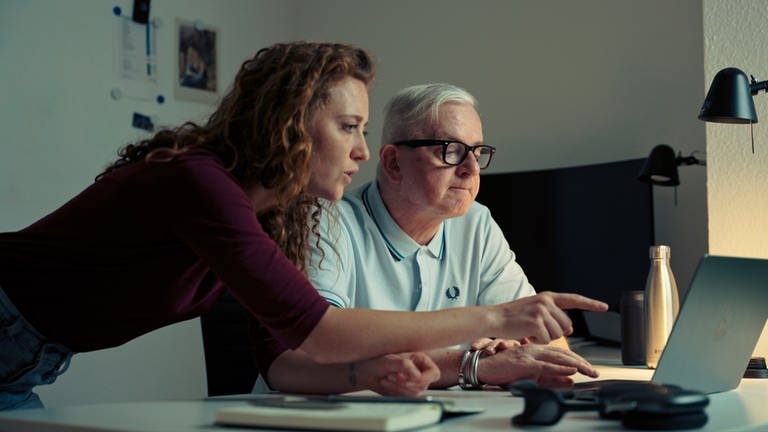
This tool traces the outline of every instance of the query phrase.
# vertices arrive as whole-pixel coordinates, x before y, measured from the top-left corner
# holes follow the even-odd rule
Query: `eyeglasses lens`
[[[493,152],[491,148],[486,146],[471,147],[459,142],[449,142],[445,148],[444,155],[445,163],[452,165],[458,165],[462,163],[470,150],[473,152],[480,168],[483,169],[489,165]]]
[[[467,152],[468,148],[461,143],[455,142],[449,142],[445,148],[445,161],[447,164],[456,165],[460,164],[463,160]]]
[[[478,152],[477,148],[474,153],[477,159],[480,169],[483,169],[488,167],[490,163],[493,152],[491,148],[487,147],[481,147]]]

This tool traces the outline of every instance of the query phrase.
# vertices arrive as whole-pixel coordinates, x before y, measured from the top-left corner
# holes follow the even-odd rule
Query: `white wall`
[[[403,86],[430,81],[446,81],[466,87],[479,98],[487,142],[500,148],[490,173],[586,164],[644,157],[656,143],[666,143],[686,154],[704,147],[704,125],[696,119],[704,88],[701,0],[579,0],[542,0],[536,1],[486,0],[470,3],[457,0],[387,1],[232,0],[213,2],[202,0],[152,0],[152,15],[164,21],[158,33],[162,90],[170,97],[166,105],[108,98],[112,85],[112,5],[131,11],[131,1],[71,0],[64,2],[36,0],[0,0],[0,103],[0,129],[5,137],[0,147],[0,230],[20,229],[55,208],[87,185],[122,145],[143,135],[129,124],[133,110],[155,115],[161,125],[205,118],[210,106],[173,100],[170,87],[173,57],[172,29],[175,16],[196,20],[221,29],[221,79],[230,80],[240,62],[260,47],[285,39],[320,39],[357,43],[370,49],[377,58],[379,72],[371,97],[370,147],[377,149],[382,108],[387,98]],[[202,355],[196,319],[138,339],[112,351],[77,356],[70,371],[42,394],[49,405],[142,398],[197,397],[203,392]],[[699,255],[707,250],[704,167],[682,168],[677,208],[672,205],[672,189],[657,189],[657,241],[673,245],[673,267],[683,288]],[[373,177],[374,162],[362,170],[357,183]]]
[[[760,258],[768,258],[768,197],[766,193],[768,182],[768,129],[765,124],[768,119],[768,96],[762,93],[753,97],[759,122],[753,126],[755,149],[754,155],[751,148],[750,126],[706,123],[707,148],[709,157],[708,205],[709,219],[709,249],[712,254]],[[703,0],[706,88],[719,70],[726,67],[737,67],[761,81],[768,79],[768,27],[764,24],[768,13],[768,2],[755,0],[737,2],[738,7],[726,0]],[[760,355],[768,357],[768,325],[755,352]]]
[[[174,18],[178,17],[220,28],[220,85],[227,87],[241,62],[258,48],[286,38],[290,11],[280,2],[245,0],[210,1],[206,0],[152,0],[152,16],[163,20],[157,31],[158,68],[161,72],[159,88],[168,100],[164,105],[125,98],[115,101],[110,98],[110,90],[116,85],[113,76],[113,33],[116,19],[111,8],[117,4],[130,16],[133,1],[74,0],[60,1],[30,0],[0,0],[0,71],[0,130],[3,136],[0,153],[0,232],[22,228],[59,206],[90,183],[109,161],[113,160],[119,147],[144,136],[142,131],[131,127],[131,115],[135,111],[154,116],[160,124],[173,124],[186,120],[204,120],[212,109],[208,105],[174,100],[171,86],[175,59]],[[118,348],[75,356],[69,371],[51,386],[42,387],[39,393],[48,406],[104,401],[198,397],[206,394],[202,344],[199,320],[191,320],[142,337]]]

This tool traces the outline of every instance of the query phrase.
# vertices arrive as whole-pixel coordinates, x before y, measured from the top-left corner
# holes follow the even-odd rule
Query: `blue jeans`
[[[35,386],[52,383],[68,366],[73,353],[63,345],[46,340],[34,327],[25,320],[0,287],[0,410],[44,407],[38,396],[32,391]]]

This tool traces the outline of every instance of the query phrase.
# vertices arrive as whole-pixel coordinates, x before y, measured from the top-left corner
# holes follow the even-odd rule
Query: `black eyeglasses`
[[[480,169],[484,169],[488,167],[497,148],[486,145],[481,145],[471,146],[459,141],[427,139],[419,139],[417,140],[407,140],[396,142],[393,145],[403,145],[413,148],[431,146],[442,146],[442,154],[443,162],[452,166],[460,165],[465,159],[468,153],[472,152],[476,159]]]

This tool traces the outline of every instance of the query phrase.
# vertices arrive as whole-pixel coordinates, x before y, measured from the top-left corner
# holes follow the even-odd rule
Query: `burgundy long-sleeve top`
[[[28,227],[17,232],[0,233],[0,286],[28,321],[43,335],[76,351],[88,351],[115,346],[160,327],[198,316],[210,308],[227,288],[282,343],[292,348],[299,346],[321,318],[329,305],[285,256],[263,230],[257,219],[250,199],[213,153],[200,149],[186,151],[169,162],[135,162],[112,171],[55,211]]]

